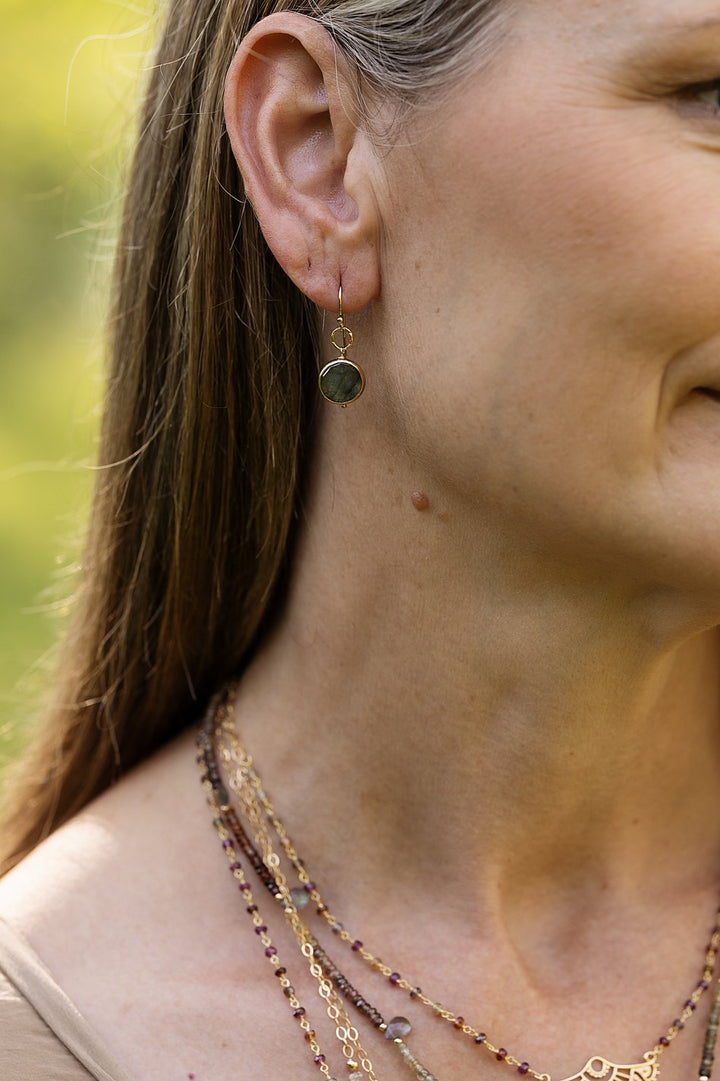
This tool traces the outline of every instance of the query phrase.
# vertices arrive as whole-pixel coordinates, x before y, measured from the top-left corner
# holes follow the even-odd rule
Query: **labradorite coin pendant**
[[[362,370],[356,365],[346,358],[341,357],[328,363],[321,371],[318,378],[319,389],[325,399],[344,408],[359,398],[364,389],[365,379]]]

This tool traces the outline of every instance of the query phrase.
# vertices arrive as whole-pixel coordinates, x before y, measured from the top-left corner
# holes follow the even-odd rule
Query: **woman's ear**
[[[243,177],[245,188],[268,244],[290,278],[312,300],[325,309],[335,310],[340,283],[346,312],[359,310],[380,293],[379,244],[380,223],[372,182],[378,163],[368,136],[354,123],[354,97],[347,67],[326,30],[316,21],[293,12],[280,12],[263,19],[246,36],[235,55],[226,79],[225,116],[233,152]]]

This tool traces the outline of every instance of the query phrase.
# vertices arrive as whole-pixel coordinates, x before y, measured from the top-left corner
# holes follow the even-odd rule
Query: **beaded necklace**
[[[216,829],[258,937],[313,1057],[314,1064],[327,1081],[335,1081],[314,1029],[271,940],[241,863],[242,853],[263,885],[280,904],[332,1024],[344,1059],[347,1081],[379,1081],[358,1034],[342,1002],[344,998],[390,1041],[410,1069],[423,1081],[439,1081],[414,1054],[404,1040],[413,1028],[405,1017],[395,1017],[388,1021],[350,982],[315,938],[299,913],[311,902],[337,938],[392,987],[402,991],[507,1066],[538,1081],[553,1081],[549,1074],[539,1072],[494,1043],[485,1034],[454,1011],[446,1009],[369,950],[343,926],[327,906],[295,848],[236,732],[232,704],[236,687],[230,685],[210,704],[198,740],[198,761]],[[696,1011],[700,999],[712,983],[720,941],[720,913],[719,909],[703,963],[702,975],[675,1020],[638,1064],[618,1065],[598,1055],[591,1057],[583,1069],[563,1081],[657,1081],[660,1055],[670,1046]],[[720,1018],[720,986],[718,982],[708,1022],[698,1077],[699,1081],[710,1081]],[[291,889],[281,866],[281,856],[273,849],[272,832],[276,835],[288,864],[297,876],[299,885]],[[218,764],[216,748],[253,839],[234,810]]]

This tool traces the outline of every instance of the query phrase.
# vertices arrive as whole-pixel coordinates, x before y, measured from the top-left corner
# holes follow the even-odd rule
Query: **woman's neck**
[[[540,559],[525,536],[505,545],[491,526],[447,505],[416,511],[398,476],[376,469],[372,475],[373,498],[357,506],[351,490],[325,477],[312,495],[311,529],[300,540],[294,583],[284,616],[242,684],[238,702],[238,727],[306,852],[315,851],[334,877],[354,867],[354,888],[360,909],[392,878],[396,897],[406,899],[427,883],[428,867],[437,868],[450,892],[485,909],[536,898],[538,884],[584,905],[589,896],[621,895],[627,902],[652,880],[654,890],[706,887],[717,881],[720,864],[720,748],[718,654],[715,632],[681,627],[671,601],[626,587],[612,571],[593,577]]]

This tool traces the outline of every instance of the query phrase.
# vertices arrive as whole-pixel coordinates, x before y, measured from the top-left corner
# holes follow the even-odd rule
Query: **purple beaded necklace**
[[[314,1064],[326,1081],[337,1081],[319,1044],[317,1036],[271,940],[240,861],[241,853],[265,889],[280,903],[317,985],[341,1048],[348,1081],[378,1081],[372,1066],[341,1000],[345,1000],[389,1040],[420,1081],[438,1081],[434,1074],[418,1060],[405,1041],[413,1027],[406,1017],[397,1016],[388,1021],[350,982],[310,931],[300,915],[310,901],[336,937],[393,988],[404,992],[502,1063],[538,1081],[552,1081],[550,1074],[540,1072],[497,1045],[483,1032],[423,993],[422,989],[379,959],[334,916],[308,873],[273,806],[235,729],[233,707],[236,685],[228,685],[210,704],[198,740],[198,761],[216,829],[254,928],[312,1055]],[[719,909],[704,958],[702,975],[674,1021],[639,1063],[622,1065],[594,1055],[579,1072],[563,1081],[657,1081],[660,1055],[672,1044],[695,1012],[702,996],[712,985],[720,941],[720,913]],[[711,1081],[720,1016],[720,986],[718,982],[709,1018],[697,1081]],[[278,839],[288,865],[296,875],[299,885],[291,889],[272,845],[272,833]],[[228,781],[253,834],[252,840],[231,803],[229,791],[222,779],[218,755],[227,771]]]

